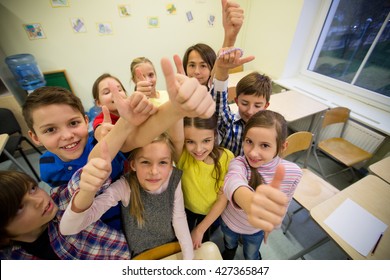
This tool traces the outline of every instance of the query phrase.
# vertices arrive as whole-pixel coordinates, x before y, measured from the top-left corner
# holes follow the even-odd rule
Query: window
[[[304,66],[303,74],[320,82],[344,90],[349,96],[360,100],[367,101],[377,107],[390,111],[390,21],[390,1],[386,0],[335,0],[323,2],[331,3],[323,9],[323,16],[317,19],[320,27],[311,50]]]

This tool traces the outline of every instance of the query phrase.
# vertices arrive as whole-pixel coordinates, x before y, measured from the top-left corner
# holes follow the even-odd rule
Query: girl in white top
[[[277,209],[276,213],[285,215],[286,207],[283,213],[262,198],[256,198],[259,192],[267,191],[265,184],[277,187],[288,196],[288,201],[284,203],[287,208],[291,201],[295,190],[302,176],[301,168],[294,163],[279,158],[280,153],[286,148],[287,124],[283,116],[278,113],[268,110],[263,110],[258,112],[250,118],[245,126],[243,144],[244,156],[238,156],[230,162],[229,169],[224,181],[224,192],[229,202],[227,207],[222,214],[221,229],[224,234],[225,250],[222,255],[224,259],[233,259],[238,245],[238,238],[242,237],[244,255],[245,259],[262,259],[259,250],[264,237],[266,242],[267,235],[278,223],[271,224],[259,222],[256,216],[255,212],[267,211]]]
[[[159,106],[169,100],[169,96],[166,90],[156,90],[157,77],[154,65],[148,58],[144,57],[137,57],[131,62],[130,69],[131,75],[131,79],[136,85],[134,90],[144,93],[150,100],[154,105]]]

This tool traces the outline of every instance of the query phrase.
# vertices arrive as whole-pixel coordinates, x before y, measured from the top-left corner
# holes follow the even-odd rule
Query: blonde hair
[[[142,187],[137,177],[136,171],[130,169],[128,177],[128,183],[130,187],[131,192],[130,207],[130,215],[137,219],[138,228],[142,228],[145,222],[143,214],[144,210],[144,206],[143,202],[141,198],[141,189]],[[162,133],[149,144],[156,143],[165,143],[171,151],[171,164],[173,161],[175,151],[174,146],[171,139],[167,133]],[[142,151],[143,147],[135,149],[131,151],[129,157],[128,156],[129,163],[134,160],[138,154]]]

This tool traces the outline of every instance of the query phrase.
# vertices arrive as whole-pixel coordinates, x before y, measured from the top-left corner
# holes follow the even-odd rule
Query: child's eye
[[[145,164],[143,165],[149,164],[149,161],[141,161],[141,164]]]
[[[55,132],[55,128],[48,128],[43,131],[44,135],[46,133],[51,133]]]
[[[32,194],[36,192],[39,188],[37,185],[32,185],[34,186],[31,186],[30,190],[29,188],[29,193]]]
[[[167,165],[170,164],[166,161],[161,161],[160,164],[163,165]]]
[[[252,141],[249,139],[245,139],[245,143],[250,144],[252,144]]]
[[[186,140],[186,144],[192,144],[195,143],[191,140]]]
[[[80,123],[80,121],[71,121],[70,124],[71,127],[74,127],[79,125]]]

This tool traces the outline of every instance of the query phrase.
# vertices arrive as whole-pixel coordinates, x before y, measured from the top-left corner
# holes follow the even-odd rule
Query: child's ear
[[[33,131],[29,130],[28,133],[29,136],[34,143],[35,144],[39,146],[43,145],[42,144],[39,140],[39,139],[35,133]]]
[[[133,160],[131,160],[129,164],[130,168],[132,171],[136,171],[135,165]]]
[[[268,101],[264,107],[264,109],[267,109],[269,107],[270,103]]]
[[[287,149],[288,145],[288,141],[285,141],[282,146],[281,149],[280,154],[282,155],[285,150]]]
[[[86,124],[90,123],[89,122],[89,118],[86,114],[84,117]]]

